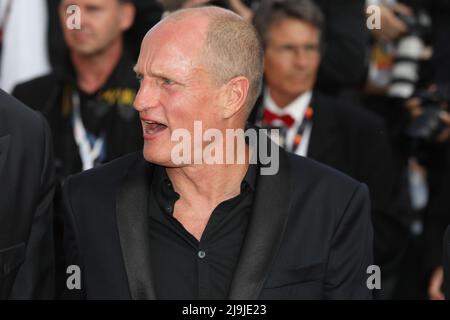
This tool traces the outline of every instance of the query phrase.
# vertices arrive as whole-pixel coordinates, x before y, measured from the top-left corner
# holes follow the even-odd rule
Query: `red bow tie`
[[[269,125],[273,125],[271,124],[276,120],[278,120],[282,122],[288,128],[292,127],[296,120],[289,115],[285,115],[281,116],[274,113],[265,108],[264,111],[263,118],[263,122]]]

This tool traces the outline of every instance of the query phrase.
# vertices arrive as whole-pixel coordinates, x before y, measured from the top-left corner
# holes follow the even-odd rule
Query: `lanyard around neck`
[[[83,124],[81,116],[80,105],[80,98],[79,93],[75,90],[73,90],[72,95],[73,117],[72,115],[73,123],[73,131],[74,137],[79,149],[79,153],[82,161],[83,171],[88,170],[93,168],[96,160],[100,157],[104,144],[104,137],[95,138],[92,146],[89,140],[88,134]]]

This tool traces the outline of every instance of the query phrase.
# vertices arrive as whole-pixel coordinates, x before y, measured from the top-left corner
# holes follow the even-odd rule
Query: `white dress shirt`
[[[305,112],[311,101],[312,95],[312,91],[308,91],[298,97],[288,105],[283,108],[278,107],[271,97],[268,87],[266,88],[264,94],[264,107],[270,111],[280,116],[286,115],[290,115],[295,121],[291,128],[289,128],[286,138],[286,145],[289,150],[291,150],[298,130],[303,120]],[[310,122],[306,127],[303,133],[301,143],[293,152],[299,155],[306,157],[312,128],[312,124]]]

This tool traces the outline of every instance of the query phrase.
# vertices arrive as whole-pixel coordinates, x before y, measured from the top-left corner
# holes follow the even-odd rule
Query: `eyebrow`
[[[174,78],[167,75],[163,72],[152,72],[150,75],[154,77],[161,78],[170,79]],[[144,72],[141,72],[136,64],[133,68],[133,71],[138,75],[144,75]]]

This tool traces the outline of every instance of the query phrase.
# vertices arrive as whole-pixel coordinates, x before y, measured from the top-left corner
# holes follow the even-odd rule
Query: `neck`
[[[248,164],[244,165],[203,165],[184,168],[168,168],[167,173],[174,187],[175,191],[179,193],[182,200],[189,204],[190,206],[195,207],[195,203],[202,203],[207,207],[215,207],[220,203],[236,196],[240,193],[240,186],[248,168]]]
[[[300,96],[304,94],[306,92],[301,92],[300,94],[293,96],[295,95],[289,95],[275,91],[269,90],[270,96],[277,106],[282,109],[286,107],[290,104],[296,99]]]
[[[245,176],[249,166],[249,156],[250,152],[248,147],[246,147],[246,161],[242,164],[216,164],[212,165],[204,164],[178,168],[167,168],[166,170],[176,192],[180,194],[181,200],[193,207],[198,206],[200,203],[202,207],[209,207],[213,208],[222,202],[232,198],[240,194],[241,183]]]
[[[82,55],[75,52],[71,54],[71,59],[77,74],[77,83],[80,89],[87,93],[94,93],[104,85],[112,73],[123,53],[123,46],[122,41],[120,38],[108,49],[94,55]]]

